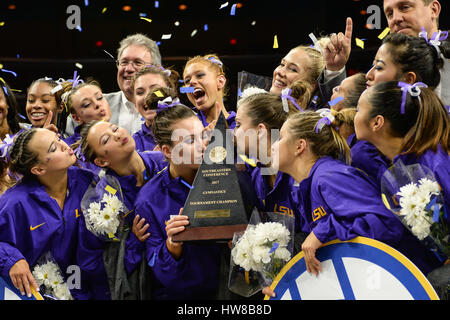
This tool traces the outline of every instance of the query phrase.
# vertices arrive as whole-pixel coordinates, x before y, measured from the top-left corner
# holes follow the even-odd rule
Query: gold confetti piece
[[[273,48],[275,49],[279,48],[278,42],[277,35],[274,36],[274,41]]]
[[[152,22],[152,19],[147,18],[143,17],[140,17],[140,19],[144,20],[150,23]]]
[[[3,21],[0,22],[0,27],[4,26],[5,24],[5,22]]]
[[[388,34],[390,31],[390,30],[387,26],[384,30],[378,37],[380,40],[384,39]]]
[[[112,187],[108,185],[105,187],[105,189],[106,191],[114,195],[116,195],[114,194],[118,191]]]
[[[104,7],[102,10],[102,14],[103,14],[107,11],[107,7]]]
[[[0,69],[3,69],[3,64],[0,64]],[[1,78],[0,77],[0,79],[1,79]]]
[[[83,65],[79,63],[76,63],[75,66],[80,69],[84,68],[83,67]]]
[[[160,98],[163,98],[165,96],[160,92],[162,91],[158,90],[154,92],[155,95]]]
[[[194,29],[191,34],[191,37],[195,36],[196,32],[197,34],[197,29]]]
[[[363,50],[364,48],[364,41],[358,38],[355,38],[356,44],[357,46],[362,48]]]

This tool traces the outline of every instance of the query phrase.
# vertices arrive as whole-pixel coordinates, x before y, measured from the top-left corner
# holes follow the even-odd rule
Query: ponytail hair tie
[[[316,111],[316,112],[320,114],[321,118],[317,123],[315,127],[315,133],[318,134],[322,129],[325,125],[330,126],[335,121],[335,117],[331,114],[331,110],[329,109],[320,109]]]
[[[419,37],[421,37],[425,39],[428,44],[434,47],[438,54],[438,56],[442,56],[439,46],[441,45],[441,41],[447,40],[448,36],[448,31],[442,31],[434,32],[430,39],[428,39],[428,35],[424,27],[422,27],[422,31],[419,33]]]
[[[221,68],[223,68],[223,63],[218,59],[214,57],[210,57],[205,59],[208,60],[217,65]]]
[[[177,98],[171,99],[173,98],[169,96],[163,100],[158,101],[157,106],[156,112],[158,113],[164,110],[175,106],[179,104],[180,104],[180,100]]]
[[[86,159],[82,151],[82,144],[80,143],[79,145],[74,151],[75,156],[81,161],[86,162]]]
[[[420,82],[419,82],[412,84],[413,85],[403,82],[399,81],[398,84],[402,91],[402,100],[400,109],[400,113],[403,114],[407,111],[405,109],[406,105],[407,93],[408,93],[413,97],[419,97],[421,93],[420,87],[425,88],[429,87],[424,83]]]
[[[6,136],[3,141],[0,145],[0,157],[4,162],[8,162],[9,160],[10,147],[11,147],[14,141],[13,139],[15,135],[11,136],[8,134],[6,134]]]
[[[292,91],[292,89],[288,88],[284,88],[281,93],[281,97],[283,105],[283,110],[287,113],[289,112],[289,108],[288,101],[286,100],[290,100],[293,105],[301,112],[303,112],[304,111],[297,102],[291,95]]]

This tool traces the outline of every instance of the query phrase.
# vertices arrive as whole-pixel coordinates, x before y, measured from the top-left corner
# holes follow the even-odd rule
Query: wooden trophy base
[[[233,239],[234,233],[237,232],[245,231],[247,227],[247,224],[242,224],[238,225],[215,226],[201,227],[192,227],[186,229],[180,233],[173,236],[172,239],[174,242],[193,241],[212,241],[229,240]]]

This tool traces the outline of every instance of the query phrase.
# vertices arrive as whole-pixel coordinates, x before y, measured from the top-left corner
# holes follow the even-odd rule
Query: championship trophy
[[[209,144],[205,152],[204,156],[193,183],[193,187],[190,191],[183,209],[183,215],[189,216],[189,224],[184,231],[173,236],[173,241],[218,241],[231,240],[235,232],[245,231],[248,221],[234,161],[234,145],[232,137],[227,137],[227,127],[224,115],[220,113]]]

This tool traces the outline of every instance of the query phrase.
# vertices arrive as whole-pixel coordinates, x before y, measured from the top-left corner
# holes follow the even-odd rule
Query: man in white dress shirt
[[[134,95],[132,87],[132,79],[135,74],[147,65],[161,65],[161,57],[157,43],[144,35],[139,34],[130,35],[120,41],[119,48],[117,52],[117,83],[121,91],[103,94],[110,106],[112,116],[110,122],[126,129],[131,135],[140,130],[143,122],[142,117],[135,107],[134,100]],[[66,127],[66,135],[72,135],[76,124],[70,115]]]

